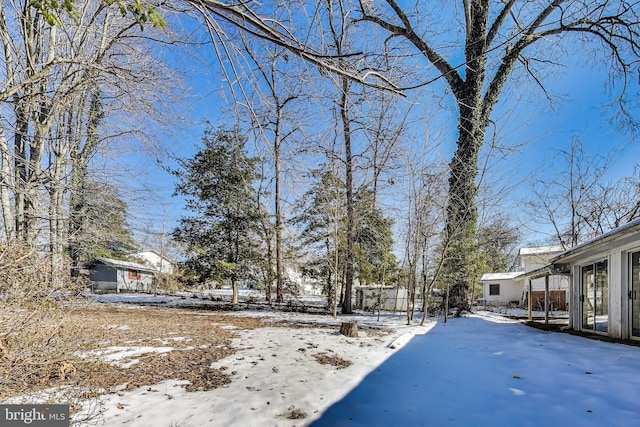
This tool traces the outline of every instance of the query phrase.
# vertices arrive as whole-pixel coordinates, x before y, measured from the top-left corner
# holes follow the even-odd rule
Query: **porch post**
[[[528,284],[528,320],[532,322],[532,282],[530,278],[527,278]]]
[[[545,324],[549,323],[549,274],[545,275]]]
[[[573,274],[572,270],[568,277],[568,299],[565,300],[565,305],[568,301],[568,307],[565,307],[568,313],[568,328],[573,331],[573,310],[575,305],[573,299]]]

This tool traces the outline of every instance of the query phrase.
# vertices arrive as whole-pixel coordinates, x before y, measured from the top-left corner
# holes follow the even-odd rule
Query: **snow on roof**
[[[616,238],[625,234],[634,232],[636,228],[640,228],[640,218],[629,222],[597,237],[589,241],[577,245],[563,252],[551,260],[553,262],[567,257],[581,251],[582,250],[596,245],[601,242]]]
[[[95,259],[91,262],[89,264],[101,263],[111,267],[126,269],[139,270],[149,272],[156,272],[157,269],[150,266],[132,262],[118,260],[107,258],[100,257]]]
[[[514,272],[492,273],[484,273],[480,280],[482,281],[503,280],[509,280],[514,279],[524,274],[524,273],[520,271],[521,272]]]
[[[145,252],[146,253],[152,253],[165,260],[171,263],[175,262],[167,256],[162,254],[160,251],[153,249],[146,249],[139,252],[130,255],[136,257],[136,256],[140,257],[144,257]]]
[[[546,245],[548,246],[528,247],[522,248],[518,251],[520,256],[534,255],[538,255],[554,253],[559,253],[564,251],[563,247],[559,245]]]

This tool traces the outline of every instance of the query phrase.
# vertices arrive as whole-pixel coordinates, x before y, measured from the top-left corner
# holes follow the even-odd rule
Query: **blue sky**
[[[613,150],[619,150],[619,157],[610,172],[610,179],[617,179],[631,174],[640,157],[640,145],[630,140],[628,135],[620,133],[610,121],[615,110],[603,108],[616,96],[615,88],[609,92],[605,89],[606,73],[580,59],[572,61],[551,80],[547,80],[549,92],[556,97],[553,110],[537,89],[533,86],[534,96],[525,91],[510,90],[504,93],[493,115],[500,125],[504,144],[509,146],[526,142],[516,153],[494,166],[508,175],[517,184],[517,190],[500,201],[504,210],[519,214],[519,203],[527,198],[529,182],[533,179],[543,179],[556,173],[548,164],[558,149],[566,148],[573,138],[580,137],[589,152],[606,156]],[[215,125],[229,120],[230,104],[224,98],[226,88],[221,78],[216,58],[209,47],[200,47],[201,64],[188,63],[189,71],[187,80],[193,91],[185,95],[177,110],[188,117],[191,123],[181,130],[177,139],[175,135],[163,141],[171,153],[183,157],[193,154],[204,129],[203,121],[207,119]],[[166,216],[168,229],[172,228],[183,213],[181,199],[170,196],[173,191],[173,178],[158,166],[155,159],[149,158],[145,164],[146,173],[137,178],[154,191],[154,195],[145,206],[132,208],[132,214],[142,222],[157,222]],[[418,113],[431,115],[431,126],[438,130],[445,129],[445,141],[439,154],[448,161],[455,147],[456,122],[451,112],[439,110],[431,104]],[[539,239],[538,230],[533,229],[526,232],[525,241],[533,242]],[[407,106],[417,94],[409,92]],[[419,136],[423,130],[415,129]]]

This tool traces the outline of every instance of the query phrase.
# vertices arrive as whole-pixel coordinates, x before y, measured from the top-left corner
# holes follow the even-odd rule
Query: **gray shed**
[[[97,258],[87,264],[86,268],[90,271],[89,277],[91,282],[91,287],[92,291],[107,292],[146,292],[151,290],[152,286],[153,276],[158,270],[142,264],[106,258]]]
[[[398,288],[394,286],[373,286],[359,286],[355,288],[356,300],[355,308],[367,311],[374,311],[379,308],[383,310],[390,311],[406,310],[407,306],[407,290],[403,288]]]

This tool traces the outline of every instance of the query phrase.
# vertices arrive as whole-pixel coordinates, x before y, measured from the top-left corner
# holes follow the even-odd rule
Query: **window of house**
[[[130,270],[132,269],[128,270],[128,278],[131,280],[140,280],[141,278],[141,274],[140,270]]]
[[[500,295],[500,285],[498,284],[490,284],[489,287],[489,295]]]

